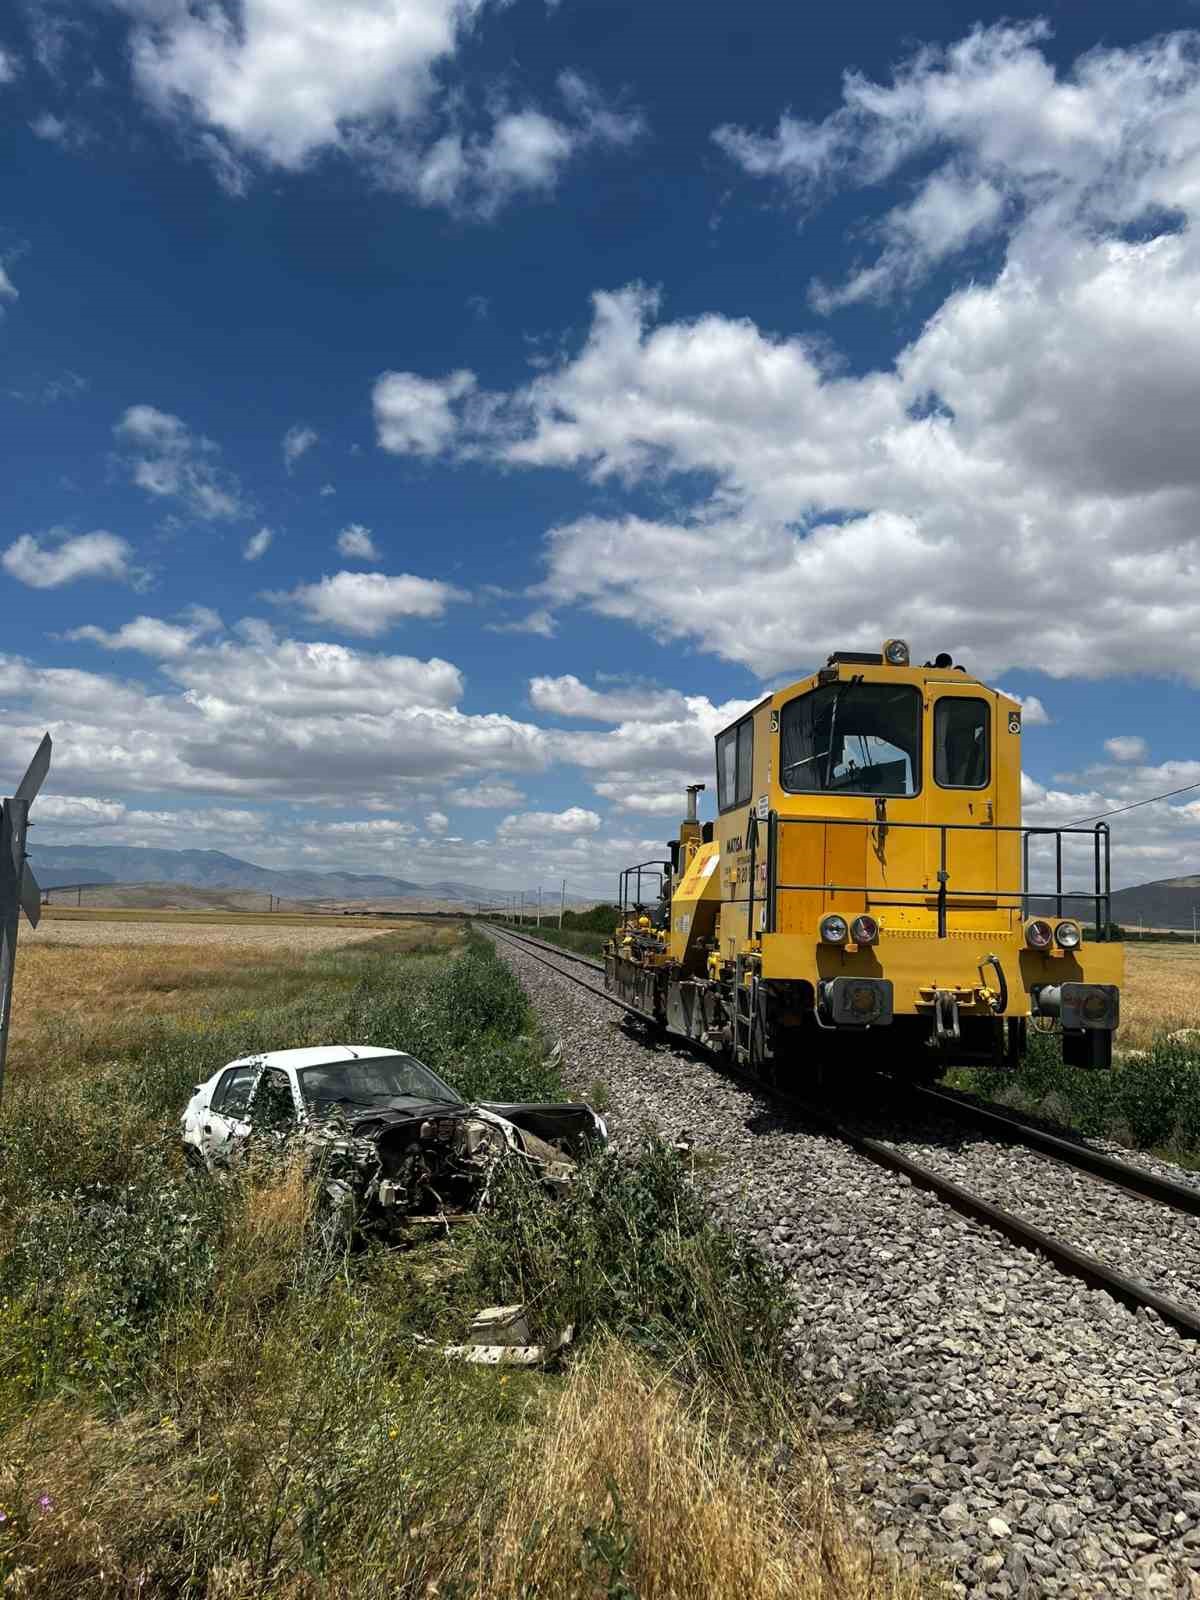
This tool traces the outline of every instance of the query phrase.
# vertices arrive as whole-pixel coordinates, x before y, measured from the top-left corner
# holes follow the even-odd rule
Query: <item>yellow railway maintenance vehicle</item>
[[[622,922],[605,951],[605,985],[634,1011],[730,1058],[770,1083],[799,1087],[833,1079],[841,1068],[860,1064],[931,1080],[953,1064],[1018,1064],[1031,1028],[1058,1033],[1067,1064],[1109,1067],[1124,963],[1121,945],[1109,940],[1109,844],[1107,827],[1031,828],[1020,824],[1021,705],[957,668],[947,654],[915,667],[903,640],[888,640],[879,654],[838,652],[822,670],[767,697],[716,738],[717,822],[697,821],[695,784],[669,860],[632,866],[621,875]],[[1075,911],[1095,924],[1087,944]]]

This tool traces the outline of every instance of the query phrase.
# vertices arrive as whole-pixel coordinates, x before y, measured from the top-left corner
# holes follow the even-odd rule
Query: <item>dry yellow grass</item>
[[[44,920],[36,930],[22,928],[17,950],[9,1062],[19,1069],[41,1050],[84,1038],[93,1026],[112,1027],[150,1015],[161,1016],[219,1007],[225,991],[251,997],[280,989],[279,969],[289,968],[292,983],[302,982],[302,958],[384,937],[395,951],[431,944],[451,946],[463,936],[458,922],[410,922],[348,927],[342,921],[317,926],[247,925],[239,920],[230,925],[206,926],[190,923],[96,920]]]
[[[1126,974],[1121,999],[1122,1019],[1117,1043],[1124,1048],[1147,1048],[1157,1036],[1182,1028],[1200,1027],[1200,946],[1160,944],[1125,943]]]
[[[837,1502],[823,1458],[812,1443],[798,1439],[793,1467],[779,1475],[734,1450],[727,1432],[712,1415],[685,1408],[674,1385],[625,1347],[615,1344],[601,1349],[572,1374],[550,1427],[515,1473],[492,1551],[487,1552],[479,1600],[521,1600],[528,1595],[586,1597],[618,1592],[611,1584],[620,1577],[640,1600],[712,1600],[716,1596],[736,1596],[738,1600],[915,1600],[924,1592],[917,1574],[899,1569],[850,1531],[845,1507]],[[580,1549],[591,1553],[591,1573],[580,1572]]]

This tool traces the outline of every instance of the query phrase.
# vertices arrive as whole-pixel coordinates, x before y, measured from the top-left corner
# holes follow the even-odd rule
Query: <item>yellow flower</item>
[[[389,1430],[388,1436],[389,1440],[395,1440],[398,1435],[398,1430],[394,1428]]]
[[[501,1385],[506,1385],[509,1381],[508,1375],[502,1375],[499,1380]]]
[[[219,1503],[220,1497],[218,1493],[212,1493],[207,1497],[209,1505],[215,1505]]]

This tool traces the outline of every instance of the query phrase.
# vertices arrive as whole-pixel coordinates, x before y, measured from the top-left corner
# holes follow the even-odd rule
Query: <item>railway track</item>
[[[1149,1309],[1188,1338],[1200,1338],[1200,1307],[1186,1305],[1125,1273],[897,1150],[887,1140],[864,1134],[824,1109],[772,1088],[730,1066],[724,1070],[795,1115],[844,1141],[855,1151],[886,1170],[902,1173],[915,1185],[934,1194],[957,1211],[1047,1258],[1060,1270],[1102,1290],[1132,1309]],[[1145,1202],[1200,1218],[1200,1192],[1003,1115],[935,1090],[913,1089],[909,1103],[956,1122],[983,1130],[990,1138],[1020,1144],[1046,1160],[1118,1189]],[[603,974],[603,964],[523,933],[492,925],[495,932],[534,960],[626,1013],[633,1010],[583,973]],[[656,1020],[647,1013],[632,1012],[650,1023]]]

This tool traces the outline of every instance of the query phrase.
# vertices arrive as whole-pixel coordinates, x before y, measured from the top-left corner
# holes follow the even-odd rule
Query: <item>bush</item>
[[[542,1335],[551,1335],[566,1325],[611,1332],[662,1358],[688,1377],[713,1379],[731,1393],[751,1395],[776,1383],[784,1364],[785,1334],[792,1314],[783,1274],[749,1245],[711,1221],[707,1204],[689,1180],[683,1159],[656,1139],[648,1139],[632,1160],[609,1150],[587,1160],[572,1191],[554,1200],[516,1168],[504,1173],[494,1192],[494,1205],[471,1240],[467,1275],[483,1300],[527,1305]]]

